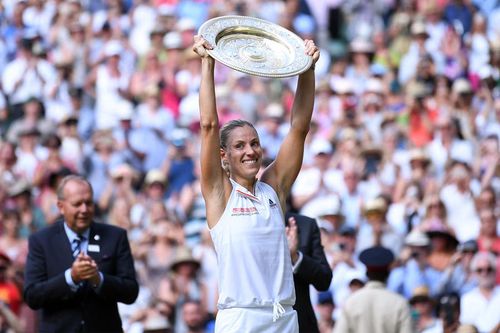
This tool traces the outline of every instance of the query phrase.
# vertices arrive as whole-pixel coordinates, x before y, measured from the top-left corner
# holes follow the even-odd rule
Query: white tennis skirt
[[[272,307],[240,308],[236,308],[220,309],[217,314],[215,325],[215,333],[298,333],[299,331],[297,315],[296,311],[290,306],[286,306],[282,307],[279,316],[276,316],[275,309]]]

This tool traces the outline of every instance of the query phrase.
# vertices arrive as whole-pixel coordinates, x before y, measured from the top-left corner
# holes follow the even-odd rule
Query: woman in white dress
[[[194,50],[201,58],[200,114],[201,136],[201,187],[207,210],[207,222],[217,255],[219,275],[219,295],[215,331],[227,333],[279,332],[284,333],[298,332],[297,314],[292,307],[295,301],[292,265],[299,258],[291,258],[285,231],[284,217],[285,201],[302,164],[305,138],[309,130],[314,101],[315,87],[314,66],[299,77],[292,113],[290,130],[283,142],[276,158],[262,173],[260,181],[256,177],[262,164],[263,152],[258,135],[252,124],[244,120],[229,121],[219,132],[219,123],[215,101],[214,76],[215,61],[206,51],[212,47],[200,36],[195,36]],[[319,50],[312,41],[305,41],[306,55],[312,57],[314,65],[319,57]],[[296,225],[292,222],[289,227],[295,229]]]

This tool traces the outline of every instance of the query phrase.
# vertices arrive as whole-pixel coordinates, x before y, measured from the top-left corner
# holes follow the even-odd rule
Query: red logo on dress
[[[242,207],[240,208],[234,208],[233,207],[231,216],[249,215],[259,214],[257,208],[253,207]]]

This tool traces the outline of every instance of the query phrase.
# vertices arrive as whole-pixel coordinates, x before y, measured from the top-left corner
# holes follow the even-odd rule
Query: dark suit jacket
[[[299,238],[299,250],[303,255],[302,261],[294,275],[294,280],[296,295],[296,302],[293,308],[298,312],[299,331],[302,333],[314,333],[319,332],[316,317],[310,301],[309,285],[311,284],[319,291],[324,291],[329,288],[332,278],[332,271],[326,259],[324,251],[321,242],[319,229],[315,220],[302,215],[287,213],[286,216],[287,225],[289,216],[294,216],[297,223]]]
[[[84,284],[76,292],[72,291],[66,282],[64,273],[66,269],[70,268],[74,260],[69,240],[64,230],[63,221],[59,221],[54,224],[30,236],[29,241],[29,250],[25,272],[24,299],[32,309],[39,310],[39,332],[62,332],[66,333],[79,332],[122,332],[121,321],[117,307],[117,301],[129,304],[134,302],[138,294],[138,284],[135,278],[135,270],[126,231],[117,227],[93,222],[90,228],[89,244],[99,245],[100,252],[87,252],[96,262],[100,271],[103,275],[103,283],[98,293],[88,284]]]

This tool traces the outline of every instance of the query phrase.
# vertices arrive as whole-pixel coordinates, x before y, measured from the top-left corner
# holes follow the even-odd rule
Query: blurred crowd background
[[[499,236],[500,190],[500,2],[496,0],[5,0],[0,3],[0,308],[0,332],[36,332],[35,314],[23,304],[21,292],[28,235],[57,220],[56,189],[60,179],[71,172],[85,175],[93,186],[98,220],[127,228],[142,291],[135,305],[120,307],[126,332],[211,332],[216,311],[217,289],[216,258],[205,222],[205,209],[199,186],[198,90],[200,81],[200,62],[189,46],[200,24],[213,17],[232,14],[259,17],[282,25],[305,39],[314,39],[323,52],[316,66],[316,92],[315,109],[301,173],[293,187],[288,209],[317,219],[323,245],[334,274],[329,292],[311,293],[322,332],[330,332],[347,296],[366,282],[365,268],[358,260],[358,252],[377,243],[390,248],[398,259],[388,281],[388,288],[404,295],[412,306],[415,324],[419,332],[453,332],[460,325],[461,332],[492,332],[500,321],[500,240]],[[216,91],[220,123],[241,117],[250,120],[258,129],[267,164],[272,161],[286,132],[297,78],[277,80],[248,76],[218,64],[216,68]]]

